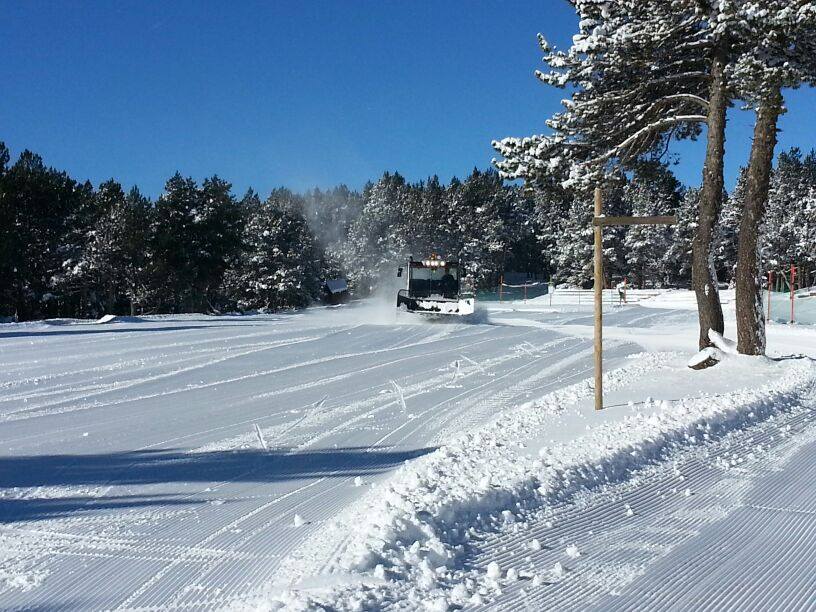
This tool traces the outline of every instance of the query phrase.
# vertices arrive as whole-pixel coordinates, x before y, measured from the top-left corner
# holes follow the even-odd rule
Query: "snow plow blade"
[[[433,315],[443,315],[466,316],[474,313],[475,309],[475,298],[471,296],[463,296],[458,299],[432,298],[412,298],[399,292],[397,302],[397,308],[404,311],[415,313]]]

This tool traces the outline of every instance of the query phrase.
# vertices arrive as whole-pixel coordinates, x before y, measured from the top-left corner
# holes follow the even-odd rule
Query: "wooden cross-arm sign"
[[[594,321],[595,395],[595,409],[600,411],[603,407],[602,378],[602,320],[603,258],[602,229],[606,226],[637,225],[670,225],[678,223],[676,216],[614,217],[607,217],[603,215],[602,193],[600,188],[596,188],[594,196],[594,211],[595,215],[592,222],[594,229],[594,294],[595,314]]]
[[[612,216],[614,217],[600,216],[593,217],[593,226],[602,226],[639,225],[670,225],[678,223],[675,215],[670,216],[654,216],[634,217]]]

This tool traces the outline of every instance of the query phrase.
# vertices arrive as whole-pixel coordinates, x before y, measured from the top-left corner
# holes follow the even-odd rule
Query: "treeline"
[[[410,255],[421,257],[433,252],[465,262],[469,284],[476,289],[494,289],[501,274],[511,271],[537,274],[560,283],[588,287],[592,281],[591,194],[555,186],[527,189],[503,182],[495,171],[474,170],[466,179],[443,184],[436,177],[412,184],[396,173],[387,173],[358,193],[343,186],[297,194],[281,187],[264,199],[251,190],[238,199],[229,183],[215,176],[199,183],[177,174],[167,181],[163,194],[153,202],[134,188],[127,192],[113,179],[95,187],[45,165],[40,157],[26,150],[12,166],[8,150],[0,143],[0,316],[22,320],[49,317],[97,317],[104,313],[125,314],[275,310],[306,306],[320,298],[323,279],[347,277],[355,294],[361,297],[393,282],[395,268]],[[643,163],[633,173],[618,175],[604,196],[607,215],[679,215],[676,227],[646,226],[611,228],[605,232],[606,273],[609,284],[624,278],[641,287],[688,287],[691,279],[691,254],[700,190],[684,188],[664,164]],[[771,196],[762,239],[762,258],[767,268],[800,265],[802,280],[816,267],[816,152],[805,155],[795,149],[781,154],[771,180]],[[714,263],[720,282],[733,283],[745,174],[727,198],[715,240]]]
[[[398,174],[387,174],[358,193],[343,186],[297,194],[281,187],[262,200],[253,190],[238,199],[229,183],[214,175],[200,183],[177,174],[168,180],[163,193],[153,202],[134,188],[127,192],[113,179],[96,186],[72,179],[67,173],[47,166],[38,155],[25,150],[11,166],[9,150],[0,142],[0,317],[22,320],[53,317],[97,317],[104,313],[127,314],[272,310],[301,307],[319,299],[324,278],[348,277],[356,295],[367,295],[383,281],[393,279],[396,266],[410,255],[436,252],[445,257],[460,256],[468,262],[473,285],[489,284],[505,268],[540,271],[540,253],[531,219],[533,202],[516,187],[504,185],[495,171],[475,172],[465,180],[442,185],[437,178],[411,184]]]
[[[692,247],[700,207],[700,189],[681,186],[663,164],[643,163],[633,172],[631,180],[619,176],[604,193],[606,215],[677,215],[677,226],[632,226],[628,228],[606,228],[604,235],[607,283],[626,277],[635,287],[689,287],[691,283]],[[770,270],[789,270],[793,264],[797,269],[796,285],[800,287],[816,284],[816,150],[805,154],[798,147],[779,153],[776,166],[771,173],[768,203],[759,238],[759,268],[763,277]],[[590,194],[586,193],[574,202],[570,214],[551,216],[562,220],[549,226],[549,252],[554,254],[553,269],[557,281],[590,288],[592,281],[592,244]],[[723,196],[723,210],[714,229],[712,252],[713,268],[719,283],[734,287],[738,253],[739,230],[745,205],[748,169],[742,167],[735,189]],[[569,209],[569,203],[561,202],[561,209]],[[546,214],[545,207],[538,214]]]

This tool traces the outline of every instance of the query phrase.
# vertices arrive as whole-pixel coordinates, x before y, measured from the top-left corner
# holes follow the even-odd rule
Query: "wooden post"
[[[595,387],[594,391],[595,401],[595,410],[603,410],[602,375],[602,332],[603,308],[602,301],[603,263],[602,226],[599,224],[594,226],[594,304],[595,308],[594,321],[594,343]],[[596,219],[603,215],[602,194],[600,187],[596,187],[594,194],[594,213]]]
[[[790,323],[795,323],[794,310],[795,284],[795,277],[796,271],[795,266],[791,263],[790,278],[790,302],[791,300],[790,308]]]
[[[602,310],[603,286],[604,282],[603,267],[602,228],[609,225],[670,225],[678,223],[675,216],[623,217],[603,217],[602,193],[600,187],[596,187],[594,205],[595,215],[593,220],[594,236],[594,326],[595,388],[595,409],[600,411],[603,407],[602,380],[602,329],[603,315]]]
[[[767,301],[768,299],[767,312],[767,321],[771,321],[771,306],[772,290],[771,292],[772,287],[773,271],[769,270],[768,275],[768,290],[767,295],[768,293]]]

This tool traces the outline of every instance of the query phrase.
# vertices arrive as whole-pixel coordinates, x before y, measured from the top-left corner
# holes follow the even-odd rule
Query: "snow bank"
[[[810,358],[776,362],[762,358],[734,357],[717,367],[721,379],[745,377],[746,369],[756,375],[757,387],[672,401],[646,402],[645,409],[620,410],[615,420],[596,419],[599,424],[586,427],[585,434],[560,443],[541,444],[554,415],[593,393],[588,381],[556,392],[539,401],[515,409],[479,431],[463,435],[429,455],[404,466],[384,487],[368,498],[366,506],[345,517],[350,538],[345,544],[334,571],[357,581],[353,587],[336,587],[328,593],[303,594],[302,605],[347,609],[398,602],[434,602],[439,610],[474,602],[497,578],[464,569],[460,561],[477,532],[494,530],[523,518],[526,512],[572,498],[575,494],[627,479],[632,471],[653,463],[678,448],[717,439],[732,430],[765,419],[793,404],[797,397],[816,386],[816,366]],[[648,372],[660,369],[670,378],[685,369],[672,354],[651,354],[605,376],[606,389],[625,387]],[[687,377],[701,376],[686,369]]]

